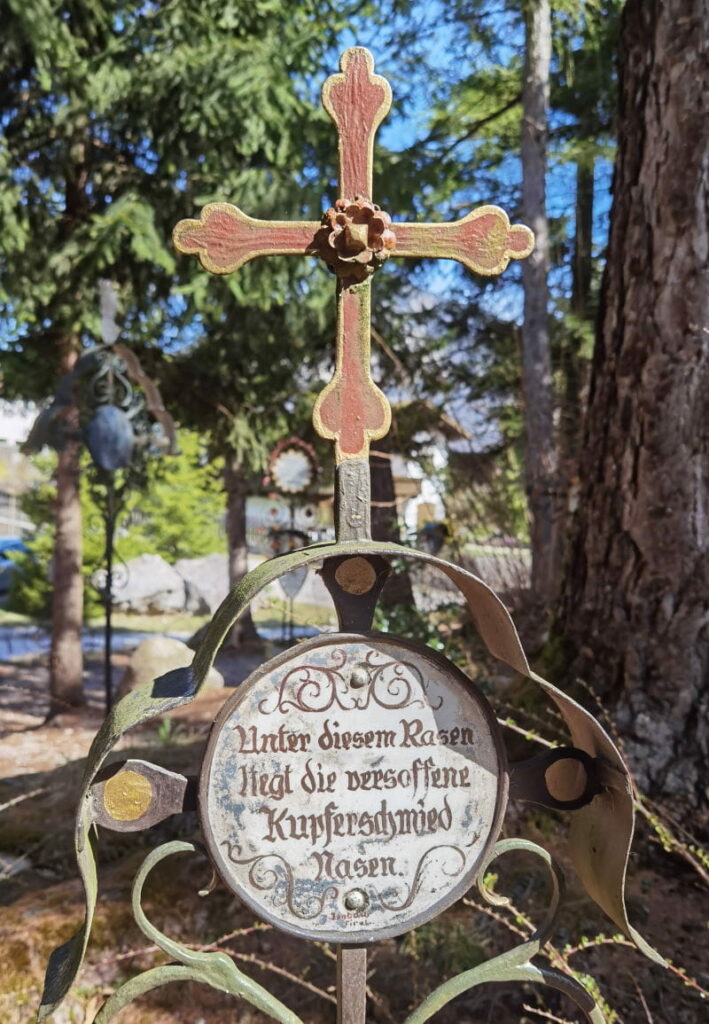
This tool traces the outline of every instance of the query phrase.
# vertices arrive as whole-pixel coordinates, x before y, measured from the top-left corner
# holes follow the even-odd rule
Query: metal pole
[[[288,624],[287,631],[288,641],[291,646],[293,642],[293,622],[294,610],[293,612],[294,603],[293,598],[289,595],[288,604],[287,620]],[[294,546],[295,512],[295,502],[292,496],[289,503],[290,523],[290,542],[289,547]]]
[[[367,948],[362,946],[338,945],[337,950],[337,1024],[366,1024]]]
[[[114,479],[113,474],[109,473],[106,488],[105,548],[106,578],[104,596],[105,622],[104,631],[104,681],[106,713],[110,712],[113,703],[112,684],[112,585],[115,521],[116,517]]]

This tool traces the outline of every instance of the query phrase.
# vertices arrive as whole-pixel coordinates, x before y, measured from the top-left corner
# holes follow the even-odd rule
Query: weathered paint
[[[480,859],[495,833],[505,798],[506,770],[488,705],[468,683],[453,687],[437,707],[428,690],[435,690],[436,676],[428,667],[425,674],[416,665],[435,656],[419,652],[419,662],[392,659],[394,674],[378,698],[368,657],[380,657],[387,645],[407,643],[370,634],[320,640],[266,666],[253,685],[232,699],[212,738],[202,793],[203,824],[211,843],[214,823],[232,822],[236,837],[224,838],[236,855],[222,874],[234,888],[284,927],[283,905],[267,908],[260,905],[264,892],[279,890],[289,914],[302,921],[318,917],[326,899],[341,899],[344,924],[335,916],[332,935],[320,927],[316,935],[340,941],[396,934],[437,913],[458,894],[456,889],[511,844],[501,844],[482,864]],[[252,599],[270,581],[322,559],[341,622],[367,623],[386,571],[380,567],[393,557],[420,560],[438,568],[459,587],[489,652],[534,680],[555,700],[579,750],[585,752],[594,789],[581,791],[570,773],[579,770],[560,761],[552,787],[570,802],[584,801],[572,828],[572,856],[588,891],[646,954],[659,959],[628,923],[623,889],[633,823],[630,777],[613,743],[587,711],[531,672],[502,602],[474,576],[433,557],[367,540],[369,476],[365,473],[369,441],[389,429],[390,407],[370,378],[369,270],[354,271],[351,279],[347,262],[380,264],[385,255],[458,259],[475,273],[493,275],[532,251],[533,235],[526,227],[511,224],[502,210],[484,207],[449,225],[391,224],[382,211],[350,214],[351,205],[372,199],[373,134],[389,108],[389,84],[373,74],[373,59],[362,47],[342,54],[341,73],[328,80],[322,98],[339,131],[341,202],[326,217],[327,224],[254,221],[230,204],[210,204],[199,219],[178,223],[174,234],[177,250],[198,254],[206,269],[227,274],[248,260],[266,254],[323,255],[323,228],[335,235],[324,240],[337,250],[340,276],[336,373],[316,406],[316,424],[336,443],[339,493],[338,540],[348,542],[322,545],[273,560],[247,576],[217,611],[189,670],[173,671],[124,698],[111,712],[90,750],[76,825],[77,856],[86,893],[86,916],[80,931],[51,956],[39,1019],[56,1009],[81,966],[97,898],[93,825],[113,807],[113,823],[126,826],[145,821],[159,801],[153,798],[137,819],[125,793],[107,804],[97,774],[113,745],[128,728],[190,701],[202,685],[222,640]],[[252,812],[264,813],[273,834],[260,841],[298,839],[271,826],[266,799],[284,799],[291,779],[302,782],[312,768],[291,763],[326,735],[335,755],[320,770],[344,777],[385,771],[360,752],[367,744],[352,741],[362,730],[347,728],[339,721],[378,705],[376,725],[364,731],[395,739],[382,745],[398,751],[423,732],[436,738],[430,771],[459,770],[443,762],[452,748],[465,747],[469,759],[489,774],[477,785],[478,805],[453,812],[446,793],[443,810],[421,808],[424,823],[443,827],[451,818],[467,835],[472,827],[475,867],[463,864],[456,872],[441,863],[434,883],[423,881],[428,860],[441,853],[442,843],[421,851],[411,844],[414,857],[400,874],[396,859],[405,855],[388,841],[384,850],[360,850],[360,867],[354,866],[350,850],[326,847],[310,854],[316,861],[317,877],[303,875],[303,862],[278,856],[287,867],[285,888],[272,868],[235,879],[230,872],[244,866],[240,845],[256,833],[239,833],[239,821],[253,800]],[[192,844],[169,844],[148,856],[134,888],[134,917],[148,938],[179,962],[143,973],[118,990],[98,1015],[103,1024],[135,996],[167,981],[191,978],[243,997],[284,1023],[295,1024],[299,1018],[239,971],[223,953],[196,953],[169,939],[148,923],[139,901],[146,874],[168,854],[194,848]],[[408,1019],[419,1024],[460,992],[487,980],[540,980],[570,994],[593,1022],[603,1018],[575,981],[529,962],[551,932],[558,893],[556,868],[552,873],[554,904],[544,925],[529,942],[440,986]],[[242,777],[242,803],[231,803],[220,820],[210,805],[210,759],[228,733],[231,714],[283,714],[296,708],[302,728],[290,734],[283,723],[263,741],[250,722],[231,722],[232,735],[241,727],[251,753],[241,745],[237,753],[266,758],[265,769]],[[358,988],[350,1014],[343,1017],[343,989],[347,956],[340,957],[340,1021],[362,1024],[364,1012],[365,956],[352,956],[349,982]],[[314,650],[336,644],[361,645],[343,691],[336,666],[318,663]],[[406,710],[397,701],[397,685],[423,693],[421,714],[434,719],[399,719],[397,729],[386,726],[381,714]],[[337,569],[359,559],[370,563],[377,577],[369,592]],[[224,801],[231,792],[230,774],[235,767],[227,742],[220,777]],[[322,732],[306,730],[303,716],[325,715],[336,703],[338,719],[321,721]],[[315,829],[340,811],[305,812]],[[392,878],[391,891],[372,891],[370,878]],[[449,687],[456,670],[438,658],[438,668]],[[459,745],[450,740],[454,728],[473,730]],[[291,693],[286,663],[302,677]],[[466,858],[461,839],[446,850]],[[394,764],[394,786],[407,790]],[[290,663],[310,655],[313,665]],[[317,683],[312,674],[317,669],[328,682]],[[349,790],[339,794],[342,802],[354,799]],[[257,850],[250,867],[265,859]],[[264,711],[275,694],[276,708]],[[312,706],[323,695],[327,706]],[[266,695],[257,686],[270,682]],[[355,761],[349,756],[352,749],[360,751]]]
[[[317,222],[293,222],[265,221],[249,217],[234,205],[222,202],[205,205],[198,220],[190,219],[180,221],[173,230],[173,243],[178,252],[198,255],[203,267],[211,273],[228,274],[237,270],[252,258],[268,255],[312,255],[313,239],[320,226]]]
[[[110,818],[120,822],[132,822],[144,816],[153,800],[153,789],[149,779],[137,772],[129,769],[114,776],[104,784],[103,801],[104,808]]]
[[[340,195],[335,208],[326,212],[322,224],[254,220],[227,203],[208,204],[199,220],[180,221],[172,234],[177,251],[198,255],[205,269],[217,274],[231,273],[250,259],[268,254],[321,256],[338,275],[338,322],[334,376],[316,401],[312,420],[319,435],[336,443],[336,463],[367,458],[370,441],[383,437],[390,428],[391,410],[387,399],[371,379],[369,275],[389,256],[446,258],[458,260],[473,272],[489,276],[501,273],[512,259],[521,259],[532,253],[533,233],[523,225],[512,226],[504,210],[488,205],[451,224],[391,224],[387,215],[381,215],[383,236],[373,241],[356,218],[342,228],[355,249],[363,247],[362,253],[342,261],[332,249],[333,224],[348,208],[372,202],[374,136],[391,105],[391,89],[385,78],[375,74],[373,57],[364,47],[352,47],[342,54],[339,72],[325,80],[322,101],[335,125],[338,137]]]
[[[284,930],[321,941],[366,943],[401,933],[431,918],[462,895],[473,882],[481,860],[498,832],[508,792],[505,758],[497,724],[485,698],[456,668],[426,647],[382,634],[317,636],[276,657],[255,672],[226,703],[214,725],[204,762],[200,787],[200,815],[210,855],[225,883],[261,916]]]
[[[332,379],[318,397],[313,410],[313,422],[319,435],[336,443],[336,462],[366,458],[371,440],[381,438],[388,432],[391,420],[391,410],[388,400],[372,380],[370,361],[370,339],[371,283],[367,282],[353,287],[338,285],[338,321],[335,370]]]
[[[534,244],[534,236],[530,229],[522,225],[511,225],[507,214],[500,208],[493,206],[483,206],[457,221],[447,223],[393,224],[398,242],[393,255],[406,258],[420,258],[427,257],[453,259],[460,262],[473,272],[485,276],[494,276],[503,272],[511,259],[523,259],[531,254]]]
[[[270,560],[248,574],[228,595],[213,618],[190,668],[176,670],[131,692],[114,707],[97,734],[88,755],[76,821],[76,853],[85,893],[85,918],[77,932],[50,956],[38,1020],[43,1022],[65,998],[83,961],[95,910],[97,894],[97,875],[92,784],[109,753],[126,731],[161,714],[192,701],[203,685],[221,643],[241,614],[264,587],[295,567],[345,557],[363,556],[421,562],[442,571],[463,594],[473,620],[489,653],[536,683],[555,702],[571,734],[574,745],[605,763],[604,791],[572,816],[572,861],[588,893],[645,955],[661,964],[665,962],[630,924],[625,901],[625,878],[634,826],[634,813],[630,777],[622,757],[603,727],[581,705],[530,670],[508,611],[490,588],[466,570],[424,553],[403,546],[367,541],[351,541],[343,543],[319,544]]]
[[[94,823],[114,831],[127,832],[143,830],[149,828],[173,814],[181,812],[189,803],[191,794],[187,777],[140,759],[129,759],[122,762],[116,762],[99,772],[90,789]]]
[[[335,124],[338,135],[340,197],[345,198],[363,197],[372,200],[373,148],[375,132],[390,109],[392,98],[391,89],[386,79],[374,73],[374,61],[370,52],[362,47],[353,47],[343,53],[340,60],[341,73],[330,76],[323,86],[322,97],[323,105]]]
[[[334,575],[336,582],[348,595],[360,596],[370,592],[376,583],[377,577],[376,571],[371,562],[359,555],[345,560],[336,568]]]

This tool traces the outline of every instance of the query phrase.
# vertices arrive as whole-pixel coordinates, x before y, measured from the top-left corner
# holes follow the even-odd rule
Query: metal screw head
[[[354,911],[360,911],[365,909],[368,904],[368,898],[365,892],[361,889],[352,889],[344,896],[344,904],[347,910]]]
[[[364,668],[358,667],[353,670],[348,681],[353,688],[361,688],[367,685],[369,681],[368,673]]]

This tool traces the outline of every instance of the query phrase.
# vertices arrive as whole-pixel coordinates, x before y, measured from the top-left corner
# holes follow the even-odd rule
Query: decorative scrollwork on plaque
[[[466,863],[466,857],[463,851],[457,846],[442,844],[438,844],[424,852],[419,861],[415,870],[413,879],[407,896],[403,902],[398,904],[380,897],[382,905],[388,910],[399,911],[406,909],[412,905],[421,887],[423,881],[424,871],[431,867],[433,863],[431,855],[440,851],[452,851],[456,856],[457,865],[454,870],[447,870],[445,862],[439,864],[439,871],[448,877],[453,878],[460,874]]]
[[[285,883],[281,902],[285,904],[293,915],[303,920],[312,920],[322,913],[326,901],[329,897],[336,898],[339,892],[338,887],[332,886],[324,888],[319,895],[309,890],[305,895],[296,892],[296,885],[292,869],[283,856],[275,853],[262,854],[249,858],[241,859],[238,855],[241,851],[239,844],[224,840],[221,845],[227,848],[227,855],[232,864],[249,866],[248,878],[251,885],[262,892],[275,891],[279,885]],[[276,862],[269,866],[266,862]],[[233,852],[238,850],[237,857]]]
[[[418,667],[413,663],[391,659],[378,663],[374,660],[379,652],[369,649],[359,666],[366,673],[367,685],[360,690],[353,689],[345,673],[348,657],[344,650],[337,648],[332,651],[330,664],[319,663],[300,665],[287,671],[281,682],[274,702],[270,696],[259,703],[259,711],[265,715],[292,710],[304,713],[322,714],[335,706],[344,711],[367,710],[372,703],[387,710],[399,710],[424,706],[424,696],[429,688]],[[442,706],[442,697],[434,701],[426,700],[435,711]]]

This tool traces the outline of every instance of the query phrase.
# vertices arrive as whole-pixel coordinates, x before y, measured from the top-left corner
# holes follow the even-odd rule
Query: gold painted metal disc
[[[103,800],[106,811],[116,821],[134,821],[142,817],[147,811],[153,800],[153,788],[149,780],[140,773],[125,769],[106,781],[103,793]]]

